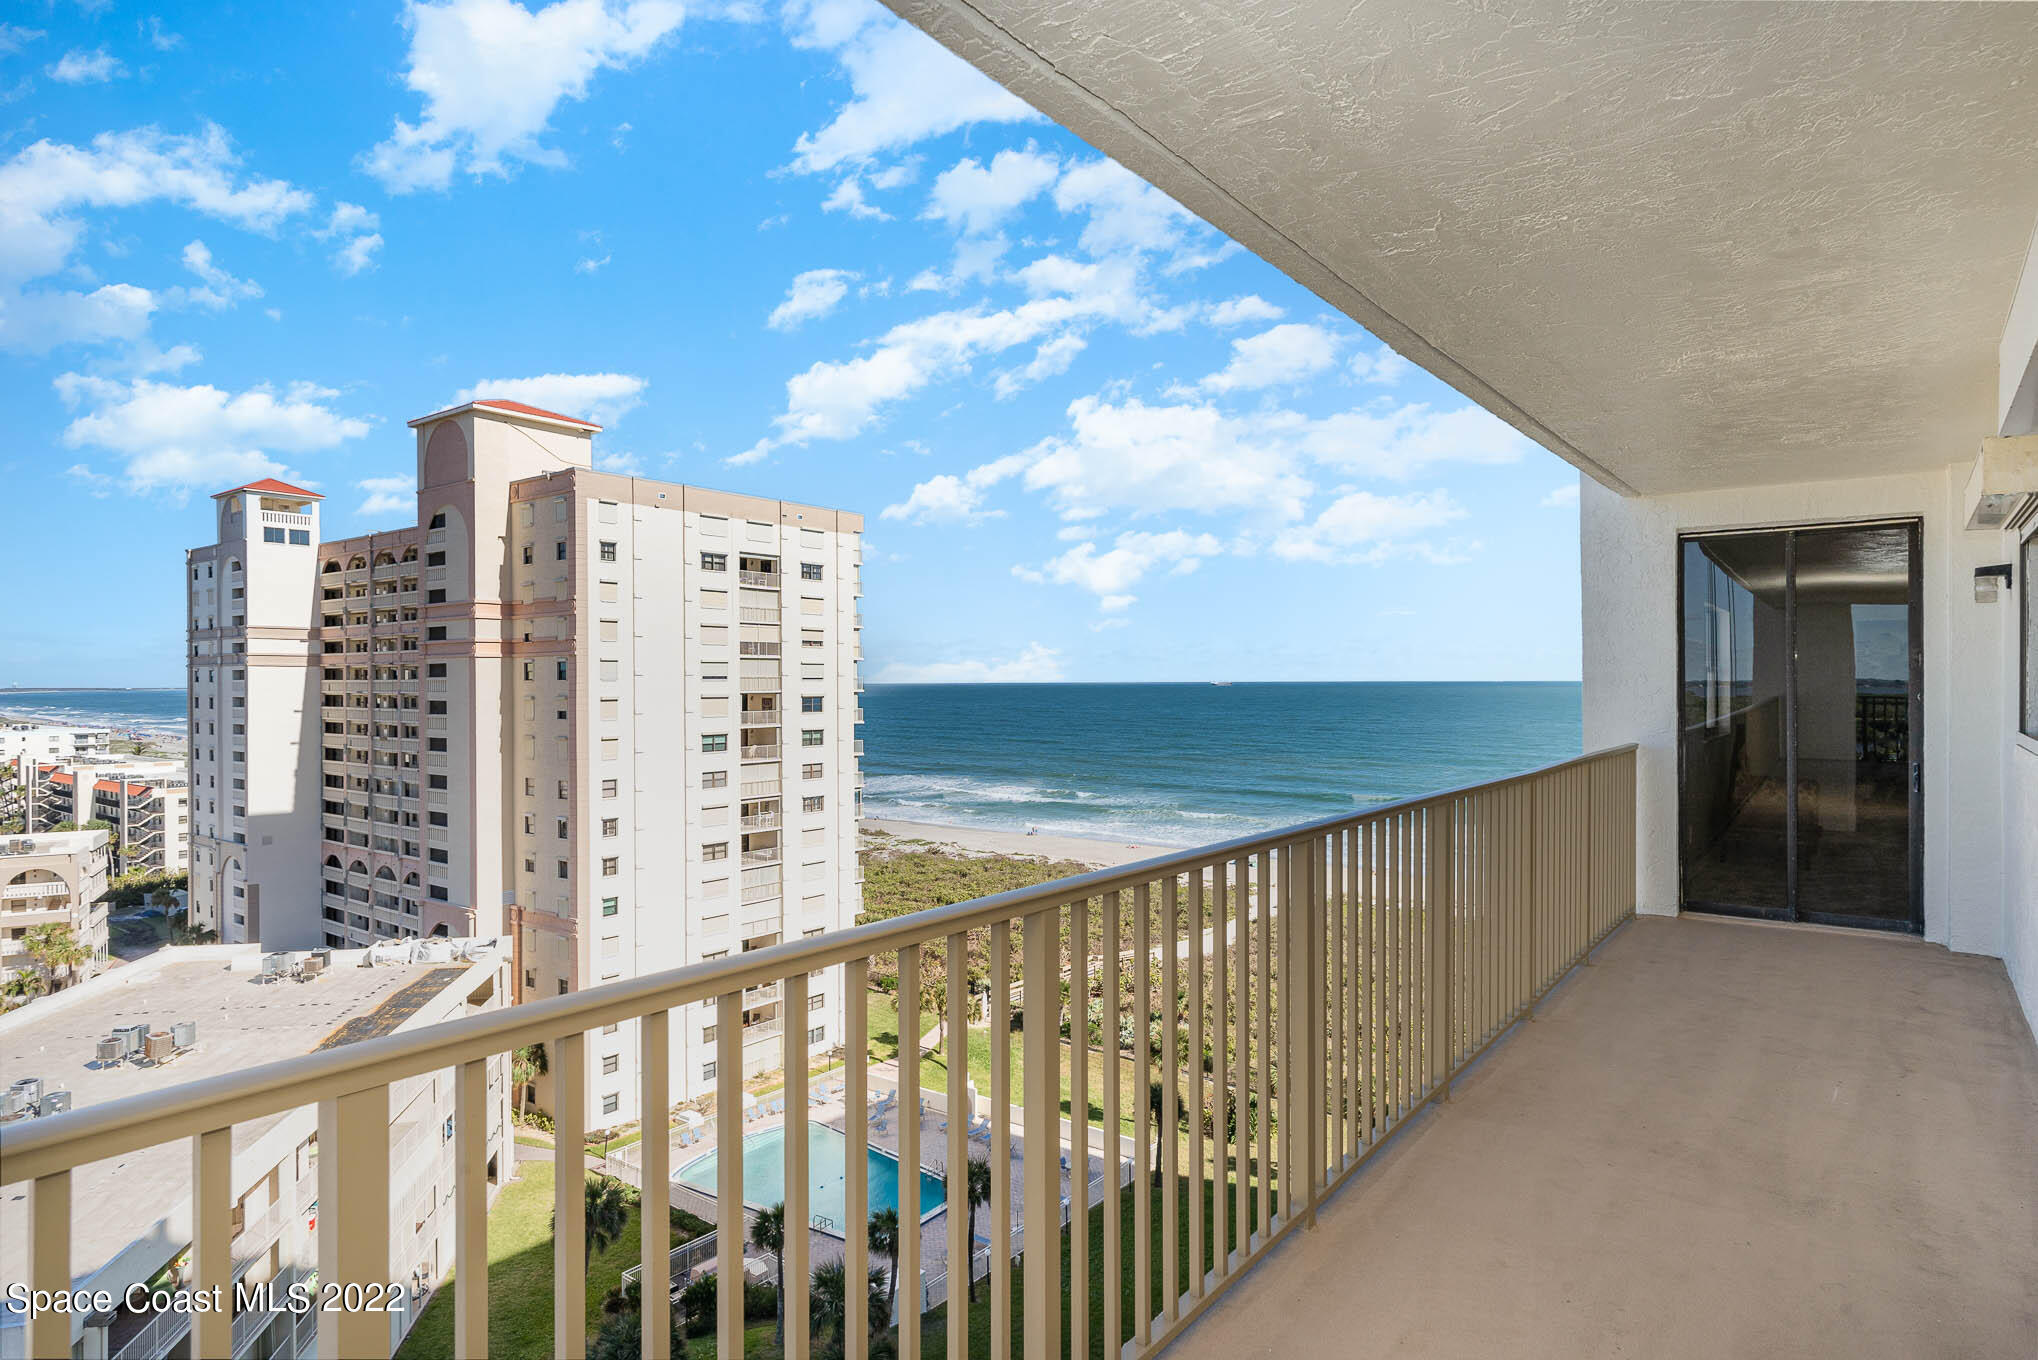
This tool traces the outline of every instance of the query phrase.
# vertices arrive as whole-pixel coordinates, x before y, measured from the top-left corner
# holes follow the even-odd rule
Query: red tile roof
[[[580,418],[546,410],[515,401],[500,399],[477,399],[471,404],[481,407],[504,410],[556,420],[600,431],[601,426]]]
[[[118,793],[121,787],[118,781],[101,779],[94,784],[94,791]]]
[[[218,493],[215,497],[234,494],[244,491],[250,491],[319,500],[325,499],[321,494],[291,485],[272,478],[267,478]]]

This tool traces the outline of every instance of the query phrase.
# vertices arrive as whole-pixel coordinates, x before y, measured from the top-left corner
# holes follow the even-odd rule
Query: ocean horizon
[[[1513,773],[1580,754],[1582,734],[1579,682],[1205,682],[868,685],[864,696],[864,817],[1174,846],[1206,844]],[[185,733],[182,689],[0,690],[0,715],[177,737]]]

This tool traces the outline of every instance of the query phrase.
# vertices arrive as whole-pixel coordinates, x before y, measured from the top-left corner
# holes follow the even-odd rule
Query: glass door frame
[[[1675,825],[1678,849],[1678,895],[1680,911],[1923,934],[1924,780],[1923,519],[1916,517],[1886,517],[1679,532],[1675,541],[1674,609],[1676,616],[1673,698],[1676,741]],[[1890,526],[1905,527],[1908,539],[1908,728],[1908,876],[1909,916],[1901,920],[1801,910],[1799,899],[1799,759],[1796,549],[1797,533]],[[1683,829],[1686,780],[1685,688],[1686,684],[1685,547],[1696,540],[1773,533],[1783,538],[1785,565],[1784,742],[1786,790],[1785,865],[1786,906],[1780,909],[1690,899]]]

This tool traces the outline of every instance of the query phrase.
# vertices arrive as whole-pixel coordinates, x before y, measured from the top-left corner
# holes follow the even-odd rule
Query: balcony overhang
[[[1279,267],[1421,366],[1611,488],[1649,494],[1876,474],[1969,461],[1979,437],[2001,432],[1999,350],[2038,211],[2031,130],[2038,125],[2038,19],[2027,6],[1620,3],[1587,8],[1222,0],[887,0],[898,12],[1046,113]]]

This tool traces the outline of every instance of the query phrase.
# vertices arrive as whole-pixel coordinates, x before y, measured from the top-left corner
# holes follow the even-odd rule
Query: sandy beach
[[[1174,852],[1179,847],[1113,842],[1046,833],[1031,835],[1016,831],[950,826],[867,818],[860,824],[864,832],[881,832],[898,841],[926,841],[934,847],[956,853],[981,855],[1032,856],[1053,860],[1071,860],[1099,868],[1135,862]]]

